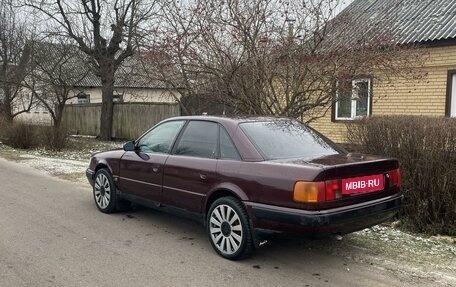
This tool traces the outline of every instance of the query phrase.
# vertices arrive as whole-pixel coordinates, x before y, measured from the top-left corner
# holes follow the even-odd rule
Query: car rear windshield
[[[303,124],[296,121],[277,120],[279,121],[251,122],[240,123],[241,128],[257,148],[266,160],[270,160],[294,158],[300,158],[311,159],[334,154],[341,153],[332,142],[323,138],[317,133]]]

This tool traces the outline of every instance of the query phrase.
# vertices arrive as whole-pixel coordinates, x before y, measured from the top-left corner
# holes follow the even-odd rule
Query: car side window
[[[203,121],[191,121],[187,126],[184,131],[175,151],[175,155],[182,155],[198,157],[209,158],[215,158],[217,154],[218,130],[218,124],[213,122]]]
[[[156,127],[143,136],[138,142],[138,146],[139,150],[143,152],[162,153],[169,153],[172,145],[174,141],[182,127],[185,121],[169,121],[171,122],[166,122]]]
[[[241,159],[239,154],[236,148],[226,130],[222,127],[220,127],[220,159],[239,160]]]

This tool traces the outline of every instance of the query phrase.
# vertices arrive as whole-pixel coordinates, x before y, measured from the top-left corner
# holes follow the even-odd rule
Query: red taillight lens
[[[390,187],[400,187],[401,182],[401,178],[400,169],[396,169],[389,172],[388,172],[390,184],[389,183]]]
[[[341,190],[341,181],[339,180],[327,180],[329,181],[325,181],[325,190],[326,200],[333,200],[339,198],[341,198],[342,195]]]

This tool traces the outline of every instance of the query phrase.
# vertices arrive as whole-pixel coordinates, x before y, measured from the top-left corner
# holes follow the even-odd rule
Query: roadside
[[[99,141],[93,137],[81,136],[73,136],[69,138],[68,147],[60,151],[55,151],[43,149],[39,149],[25,150],[15,149],[0,143],[0,157],[10,160],[23,163],[31,167],[36,168],[54,176],[64,179],[79,182],[86,182],[85,171],[88,166],[89,160],[92,154],[96,152],[112,149],[121,148],[123,142],[119,141],[107,142]]]
[[[344,236],[343,240],[339,241],[334,240],[312,241],[305,240],[283,243],[291,248],[296,245],[302,248],[324,252],[347,261],[373,266],[383,270],[391,271],[398,277],[407,281],[412,280],[419,283],[432,281],[437,286],[456,286],[456,241],[454,237],[431,237],[424,235],[412,234],[401,230],[399,221],[370,228]],[[33,167],[64,179],[83,184],[87,184],[85,177],[85,172],[90,156],[93,152],[121,147],[123,142],[101,142],[93,138],[73,137],[70,140],[69,148],[59,152],[44,150],[16,150],[0,144],[0,157]],[[261,253],[267,262],[267,252],[288,252],[289,249],[276,249],[281,245],[281,239],[266,245]],[[345,271],[350,272],[348,265]]]

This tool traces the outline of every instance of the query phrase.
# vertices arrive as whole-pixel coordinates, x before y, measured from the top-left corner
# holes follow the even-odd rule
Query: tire
[[[207,215],[207,232],[212,246],[219,255],[227,259],[234,260],[240,259],[246,257],[253,251],[254,247],[251,229],[247,213],[244,207],[240,201],[233,197],[222,197],[213,202]]]
[[[101,169],[96,172],[95,177],[93,189],[93,195],[95,203],[97,207],[101,212],[106,213],[111,213],[117,211],[118,200],[117,196],[116,187],[113,181],[112,176],[107,169]]]

